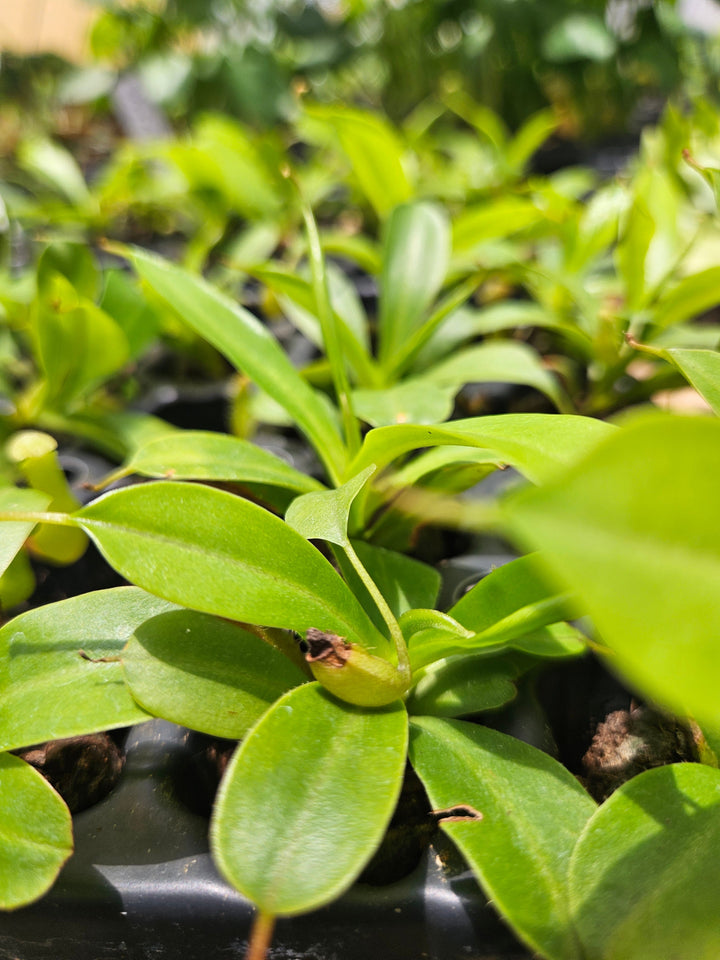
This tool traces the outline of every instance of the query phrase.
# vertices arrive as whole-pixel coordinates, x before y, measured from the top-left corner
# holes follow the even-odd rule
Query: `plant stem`
[[[274,915],[268,914],[258,910],[254,918],[250,934],[245,960],[265,960],[272,938],[276,919]]]
[[[22,511],[0,511],[0,521],[42,523],[73,527],[78,524],[70,514],[50,512]]]
[[[394,644],[397,656],[397,668],[400,675],[409,679],[411,671],[409,657],[402,631],[396,619],[382,594],[365,568],[349,540],[342,545],[350,562],[374,601],[389,630],[391,638]]]

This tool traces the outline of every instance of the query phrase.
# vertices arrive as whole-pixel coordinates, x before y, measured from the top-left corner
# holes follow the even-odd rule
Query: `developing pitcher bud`
[[[306,635],[308,650],[305,657],[315,678],[330,692],[342,700],[359,706],[378,707],[386,705],[404,696],[408,691],[409,683],[389,661],[373,655],[360,646],[349,642],[344,638],[333,633],[311,628]]]

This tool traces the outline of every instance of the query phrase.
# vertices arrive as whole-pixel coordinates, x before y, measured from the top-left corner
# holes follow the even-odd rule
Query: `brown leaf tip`
[[[321,661],[329,667],[342,668],[348,660],[351,650],[351,644],[344,638],[331,632],[320,630],[316,628],[310,628],[306,634],[306,641],[308,648],[305,658],[308,663]]]

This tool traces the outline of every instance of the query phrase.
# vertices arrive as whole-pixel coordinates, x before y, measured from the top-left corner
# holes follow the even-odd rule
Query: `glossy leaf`
[[[342,579],[318,550],[281,520],[256,505],[223,491],[197,484],[158,481],[110,492],[74,515],[117,570],[143,588],[185,606],[243,622],[292,629],[304,634],[311,627],[329,630],[368,646],[384,642]]]
[[[172,610],[147,619],[138,626],[122,654],[125,677],[135,699],[149,713],[211,735],[240,739],[273,702],[291,688],[307,681],[307,676],[280,652],[259,637],[236,625],[209,615],[187,610]]]
[[[416,378],[402,382],[386,389],[369,389],[352,391],[354,410],[359,418],[373,427],[386,426],[402,423],[411,423],[418,424],[443,422],[450,417],[453,407],[453,399],[458,389],[455,385],[441,385],[422,378]]]
[[[147,619],[173,608],[168,603],[134,588],[117,588],[87,594],[31,610],[8,622],[0,631],[0,750],[10,750],[49,740],[120,727],[144,721],[149,716],[131,697],[123,680],[120,662],[98,658],[116,658],[134,630]],[[80,656],[81,649],[99,662],[91,662]]]
[[[371,430],[365,437],[362,448],[348,470],[354,474],[373,462],[380,471],[395,459],[418,448],[448,445],[464,445],[485,449],[504,462],[514,466],[530,479],[536,481],[547,479],[590,450],[616,428],[604,422],[580,416],[531,414],[507,414],[455,421],[445,426],[396,425]]]
[[[6,570],[34,528],[35,524],[27,521],[8,521],[0,524],[0,575]],[[23,511],[41,511],[46,508],[51,499],[50,495],[29,489],[21,489],[13,486],[0,488],[0,511],[4,512]]]
[[[407,707],[410,714],[444,717],[460,717],[488,710],[496,709],[513,700],[517,691],[514,681],[520,671],[510,659],[501,657],[473,656],[460,655],[439,660],[420,672],[407,700]]]
[[[361,709],[339,702],[314,683],[296,688],[275,704],[251,731],[232,760],[221,785],[211,825],[211,843],[214,859],[225,878],[267,914],[286,916],[305,912],[330,902],[350,886],[379,845],[398,798],[405,767],[407,740],[407,717],[401,702],[380,710]]]
[[[381,362],[392,361],[393,355],[422,323],[426,312],[439,293],[446,276],[450,252],[450,231],[446,214],[441,207],[425,200],[396,207],[386,222],[383,238],[380,308],[378,322],[379,354]]]
[[[715,482],[720,472],[720,422],[713,418],[674,418],[656,415],[629,424],[591,452],[588,457],[542,488],[520,492],[506,502],[508,527],[519,541],[542,552],[542,562],[559,584],[574,592],[594,622],[604,642],[613,649],[613,664],[639,692],[681,714],[689,714],[711,727],[720,728],[717,692],[720,682],[720,666],[716,638],[720,630],[720,505]]]
[[[11,910],[28,904],[40,898],[53,884],[64,862],[70,857],[73,847],[71,816],[67,807],[60,797],[40,774],[28,764],[14,756],[3,752],[0,756],[0,910]]]
[[[569,772],[556,761],[535,748],[502,733],[462,721],[425,717],[411,720],[410,759],[424,784],[434,808],[445,809],[462,804],[477,810],[483,818],[460,822],[445,821],[440,823],[459,848],[494,905],[531,949],[552,960],[576,960],[581,954],[571,917],[568,890],[568,868],[571,854],[580,833],[597,806]]]
[[[519,384],[533,387],[547,396],[559,410],[567,412],[572,410],[572,404],[557,378],[543,365],[539,356],[529,345],[520,342],[496,340],[470,347],[460,351],[426,371],[425,378],[432,383],[453,388],[456,393],[467,383],[497,382]]]
[[[575,923],[587,960],[656,960],[660,957],[672,957],[681,960],[714,960],[720,950],[720,929],[715,921],[720,907],[720,863],[716,854],[720,836],[720,771],[709,767],[689,763],[670,765],[646,771],[621,786],[595,813],[581,835],[570,865],[571,901]]]
[[[248,441],[228,435],[207,431],[182,430],[155,438],[139,447],[122,470],[124,474],[137,473],[148,477],[203,480],[232,481],[267,484],[302,493],[323,489],[322,484],[289,465],[272,453]]]
[[[340,546],[345,546],[349,543],[348,530],[348,522],[350,510],[355,499],[375,470],[374,465],[370,465],[336,489],[306,494],[295,499],[290,505],[286,514],[286,523],[306,539],[322,539]]]
[[[161,258],[134,248],[130,256],[139,274],[167,304],[178,311],[184,321],[264,390],[287,411],[312,443],[332,475],[341,470],[345,460],[345,453],[337,427],[325,403],[300,376],[276,340],[254,316],[202,279]]]

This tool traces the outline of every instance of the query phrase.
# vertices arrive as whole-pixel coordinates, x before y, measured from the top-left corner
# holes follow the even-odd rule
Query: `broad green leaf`
[[[505,151],[505,158],[509,168],[518,174],[522,174],[534,154],[558,127],[559,119],[555,111],[551,109],[547,109],[536,112],[523,123],[508,145]]]
[[[348,529],[348,520],[351,507],[356,497],[375,470],[375,465],[370,465],[336,489],[304,494],[292,501],[286,513],[286,524],[307,540],[314,539],[322,539],[343,547],[349,544]]]
[[[318,550],[281,520],[252,503],[223,491],[193,483],[159,481],[112,491],[73,515],[116,569],[143,588],[185,606],[238,621],[292,629],[304,634],[311,627],[331,631],[370,647],[384,642],[342,579]]]
[[[134,248],[129,255],[139,274],[168,305],[177,310],[183,320],[285,408],[314,446],[331,475],[336,478],[345,463],[346,455],[336,424],[326,405],[298,373],[276,340],[254,316],[202,279],[161,258]]]
[[[112,318],[122,330],[127,340],[129,348],[129,356],[133,358],[139,356],[152,342],[158,335],[160,327],[160,316],[151,306],[143,295],[136,281],[119,268],[105,272],[105,284],[100,302],[101,309]]]
[[[502,465],[502,461],[494,453],[482,449],[450,445],[431,449],[416,456],[411,461],[392,473],[390,481],[394,487],[410,486],[421,481],[435,488],[456,492],[466,489],[484,478]],[[466,469],[473,469],[472,480],[467,485],[463,481],[454,489],[455,479]]]
[[[0,749],[11,750],[49,740],[121,727],[148,719],[148,714],[135,703],[125,686],[119,661],[99,659],[116,657],[135,629],[148,618],[171,609],[171,605],[134,588],[117,588],[87,594],[31,610],[8,622],[0,631]],[[81,649],[98,662],[90,662],[80,655]]]
[[[672,363],[707,402],[712,408],[716,415],[720,416],[720,352],[713,350],[673,348],[657,350],[653,348],[653,353],[662,357]]]
[[[59,274],[66,278],[70,286],[78,296],[95,302],[101,283],[101,275],[89,245],[77,242],[55,240],[48,244],[43,251],[38,261],[36,279],[38,295],[46,297],[53,284],[55,275]]]
[[[627,308],[633,310],[644,306],[648,297],[650,284],[649,271],[647,261],[650,248],[656,229],[656,225],[650,210],[642,198],[636,198],[626,216],[624,227],[615,255],[618,271],[625,287]]]
[[[570,857],[577,839],[596,807],[594,802],[568,771],[548,755],[512,737],[468,722],[427,717],[411,720],[410,759],[425,786],[433,807],[443,810],[465,804],[483,817],[465,822],[440,821],[464,856],[496,909],[509,921],[513,929],[531,948],[550,960],[578,960],[581,951],[572,925],[568,893],[568,873]]]
[[[35,523],[24,521],[8,521],[0,524],[0,575],[6,570],[34,528]],[[4,512],[21,511],[41,511],[45,509],[51,500],[50,496],[35,490],[13,487],[0,488],[0,511]]]
[[[450,255],[450,229],[445,211],[438,205],[425,201],[403,204],[393,210],[385,225],[382,250],[382,271],[380,281],[380,306],[378,322],[379,356],[382,364],[391,362],[394,354],[421,324],[427,311],[439,293],[445,279]]]
[[[5,612],[11,610],[31,596],[36,586],[36,578],[27,552],[23,551],[17,553],[0,576],[0,608]]]
[[[123,469],[124,474],[137,473],[148,477],[205,480],[219,480],[269,484],[302,493],[323,489],[322,484],[292,467],[270,452],[246,440],[214,432],[182,430],[170,433],[151,440],[137,449]]]
[[[652,309],[651,318],[653,324],[662,329],[689,320],[697,318],[699,315],[720,303],[720,267],[711,267],[700,272],[689,275],[681,280],[659,299]]]
[[[456,393],[467,383],[496,382],[519,384],[533,387],[547,396],[560,411],[572,412],[572,403],[555,375],[545,367],[536,351],[528,345],[521,342],[494,340],[460,350],[426,371],[422,379],[441,386],[453,388]]]
[[[410,715],[426,715],[444,717],[460,717],[498,708],[514,699],[517,691],[514,681],[521,670],[509,658],[459,655],[440,660],[421,670],[407,700],[407,707]]]
[[[720,862],[716,854],[720,837],[720,772],[710,767],[691,763],[670,765],[645,771],[621,786],[593,815],[581,835],[570,864],[572,914],[587,960],[656,960],[662,956],[679,960],[714,960],[720,954],[720,929],[716,921],[720,907]]]
[[[527,631],[578,615],[577,605],[572,603],[571,596],[568,591],[559,590],[544,576],[536,555],[528,555],[501,565],[479,580],[447,613],[476,634],[500,627],[504,639],[512,639]]]
[[[37,900],[52,886],[62,866],[72,853],[73,845],[71,816],[65,803],[41,775],[28,764],[13,755],[0,753],[0,910],[12,910]]]
[[[397,425],[373,429],[366,435],[361,450],[349,468],[350,474],[355,474],[371,463],[375,463],[379,471],[404,454],[419,448],[446,445],[464,445],[485,449],[504,462],[513,466],[533,481],[546,480],[589,451],[616,428],[604,422],[581,416],[532,414],[507,414],[455,421],[445,426]]]
[[[356,709],[325,694],[316,682],[292,690],[272,707],[249,734],[230,764],[220,788],[211,825],[211,846],[216,864],[226,879],[267,914],[287,916],[309,911],[335,899],[353,882],[379,845],[397,801],[405,768],[407,741],[407,714],[399,702],[381,710]]]
[[[522,230],[544,221],[544,213],[529,200],[523,198],[509,196],[487,201],[480,205],[467,207],[453,220],[453,240],[452,247],[454,253],[466,253],[489,240],[507,237]]]
[[[387,426],[402,423],[422,424],[443,422],[450,417],[453,407],[453,399],[459,388],[454,385],[441,385],[419,376],[384,389],[364,390],[356,390],[352,392],[353,405],[356,415],[362,420],[374,427]]]
[[[360,187],[379,216],[384,217],[395,207],[409,200],[413,191],[403,165],[403,148],[395,131],[382,117],[369,111],[351,109],[344,105],[340,107],[323,107],[314,105],[307,110],[311,115],[325,121],[333,128],[342,149],[352,164],[353,171]]]
[[[211,735],[240,739],[273,702],[291,688],[307,681],[307,676],[278,650],[260,638],[237,625],[208,615],[186,610],[172,610],[147,619],[137,627],[122,655],[125,677],[133,696],[149,713]]]
[[[613,653],[612,664],[644,695],[680,714],[688,714],[713,728],[720,728],[717,693],[720,683],[720,659],[716,638],[720,630],[720,500],[717,495],[717,478],[720,473],[720,422],[713,418],[674,418],[656,414],[641,418],[614,433],[585,458],[542,488],[520,492],[505,502],[508,530],[529,548],[542,551],[542,564],[559,583],[574,593]]]
[[[41,367],[46,378],[48,394],[52,401],[67,403],[120,369],[129,357],[128,341],[124,333],[111,317],[90,301],[79,296],[64,276],[55,273],[46,298],[39,300],[32,316],[32,328]]]

